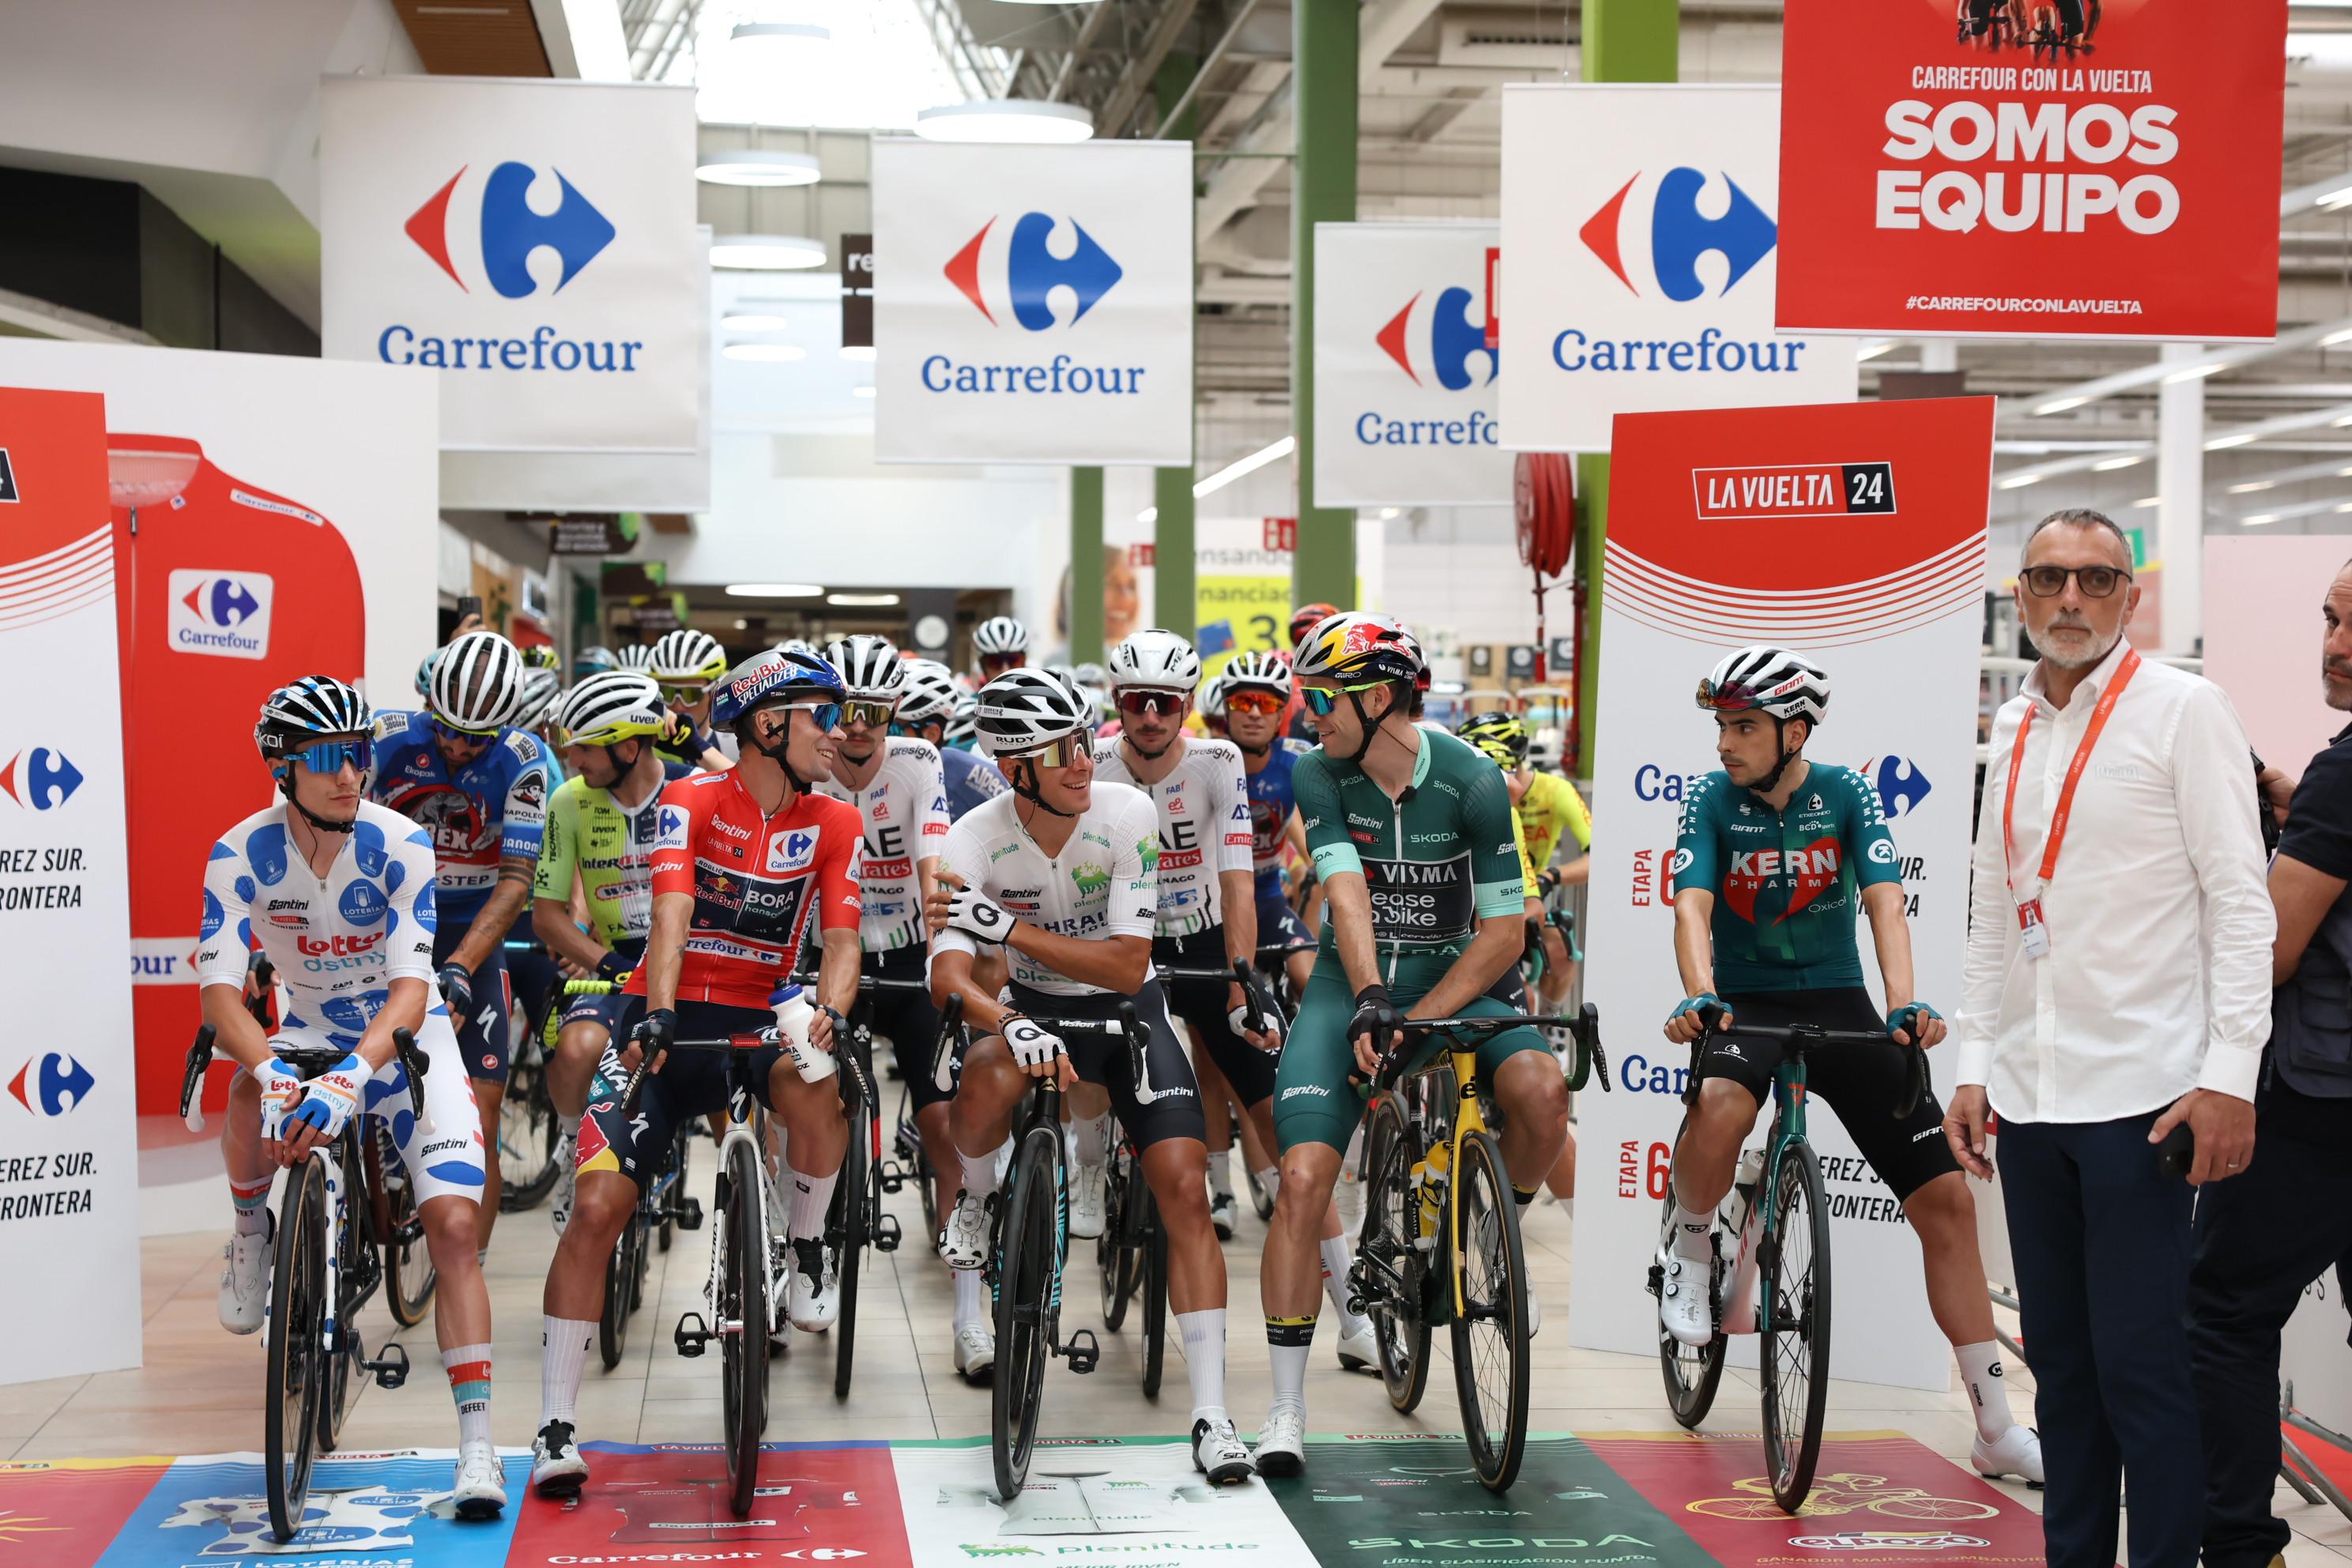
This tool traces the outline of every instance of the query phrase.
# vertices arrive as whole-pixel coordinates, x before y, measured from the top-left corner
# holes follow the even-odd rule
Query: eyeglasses
[[[499,730],[495,727],[478,730],[468,729],[450,724],[436,716],[431,721],[433,731],[438,738],[455,744],[476,744],[486,743],[496,739]]]
[[[356,739],[322,741],[285,754],[291,760],[299,761],[313,773],[331,774],[339,773],[347,763],[362,773],[373,767],[373,737],[361,737]]]
[[[689,684],[663,684],[660,689],[663,696],[669,700],[689,705],[700,702],[709,692],[708,683]]]
[[[2132,573],[2103,563],[2075,567],[2045,564],[2026,568],[2020,576],[2034,597],[2053,598],[2063,593],[2069,578],[2074,578],[2085,598],[2105,599],[2114,594],[2119,583],[2131,580]]]
[[[1081,755],[1090,755],[1087,740],[1082,735],[1075,733],[1060,737],[1037,751],[998,756],[999,763],[1030,762],[1042,768],[1064,768],[1069,766]]]
[[[1271,692],[1251,690],[1228,692],[1225,700],[1228,710],[1262,716],[1277,716],[1285,706],[1282,699]]]
[[[1189,700],[1189,694],[1167,690],[1149,689],[1123,689],[1117,693],[1116,700],[1119,710],[1130,716],[1180,714]]]
[[[1301,691],[1307,708],[1318,717],[1328,715],[1337,707],[1337,696],[1342,693],[1358,693],[1389,684],[1383,681],[1373,681],[1332,689],[1311,686],[1302,687]]]
[[[845,725],[862,725],[869,729],[884,728],[888,725],[896,706],[894,702],[854,700],[841,705],[841,719]]]

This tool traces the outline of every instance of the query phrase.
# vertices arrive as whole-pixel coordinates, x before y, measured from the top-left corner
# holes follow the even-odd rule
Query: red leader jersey
[[[663,789],[651,868],[653,896],[691,894],[695,906],[682,959],[677,999],[765,1009],[772,992],[790,975],[814,914],[819,931],[858,930],[862,909],[859,877],[862,818],[857,808],[843,801],[804,793],[776,816],[767,816],[731,770],[678,779]],[[625,988],[632,994],[646,994],[646,969],[640,964]]]

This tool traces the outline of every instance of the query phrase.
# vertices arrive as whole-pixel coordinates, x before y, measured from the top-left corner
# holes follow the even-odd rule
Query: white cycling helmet
[[[658,681],[682,683],[713,681],[727,671],[727,658],[719,642],[708,634],[692,628],[680,628],[664,635],[652,646],[649,670]]]
[[[1073,667],[1072,673],[1079,684],[1097,689],[1109,689],[1113,683],[1107,665],[1092,662],[1083,662]]]
[[[1286,702],[1293,694],[1294,682],[1290,665],[1272,652],[1253,650],[1238,654],[1225,665],[1220,674],[1225,693],[1242,687],[1264,688],[1275,693]]]
[[[1226,697],[1231,686],[1230,678],[1223,670],[1207,679],[1201,688],[1196,701],[1196,709],[1205,720],[1223,721],[1227,718]]]
[[[973,646],[976,655],[982,656],[1025,655],[1029,646],[1029,632],[1023,623],[1008,616],[997,616],[982,622],[973,634]]]
[[[896,716],[903,723],[920,724],[949,720],[962,695],[947,667],[935,661],[919,659],[905,663],[906,682]]]
[[[1090,733],[1095,720],[1091,705],[1075,684],[1050,671],[1023,668],[1007,671],[989,680],[978,693],[975,717],[979,744],[994,759],[1035,751],[1068,735]]]
[[[1831,693],[1830,679],[1819,665],[1784,647],[1758,644],[1737,650],[1722,658],[1698,687],[1697,706],[1706,710],[1725,712],[1761,710],[1781,721],[1802,718],[1817,730],[1824,717]]]
[[[631,672],[650,674],[653,667],[653,648],[648,645],[634,644],[620,648],[616,653],[617,668]]]
[[[556,720],[570,745],[609,747],[631,737],[656,738],[667,732],[672,718],[656,683],[650,676],[617,669],[589,677],[564,696]]]
[[[491,631],[473,631],[449,643],[433,669],[428,701],[432,714],[455,730],[488,733],[513,722],[521,700],[525,666],[520,651],[505,637]]]
[[[836,640],[822,649],[822,656],[837,669],[850,700],[893,702],[900,699],[908,685],[908,666],[890,639],[877,635],[861,634]]]
[[[563,693],[560,674],[552,668],[535,668],[527,671],[523,679],[520,697],[516,714],[511,722],[517,728],[536,730],[548,719]]]
[[[1110,687],[1115,690],[1132,689],[1171,690],[1192,693],[1201,679],[1201,661],[1191,643],[1174,632],[1160,628],[1149,628],[1131,633],[1111,651],[1109,658]]]

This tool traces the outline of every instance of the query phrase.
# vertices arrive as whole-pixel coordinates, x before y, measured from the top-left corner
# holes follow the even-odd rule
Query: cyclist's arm
[[[642,963],[646,974],[647,1010],[674,1009],[682,964],[683,948],[696,903],[692,892],[656,892],[654,897],[649,934]]]
[[[1904,894],[1899,882],[1883,882],[1861,889],[1862,901],[1871,927],[1887,1008],[1891,1013],[1917,1001]]]
[[[399,1028],[415,1032],[423,1024],[429,1005],[438,1005],[438,999],[429,981],[413,977],[401,977],[390,981],[385,1003],[366,1026],[355,1052],[372,1071],[379,1069],[394,1057],[394,1031]]]
[[[1129,996],[1140,990],[1150,977],[1150,942],[1149,937],[1114,935],[1102,938],[1074,938],[1050,932],[1024,920],[1018,922],[1006,944],[1069,979]]]
[[[591,975],[609,952],[599,940],[583,931],[574,919],[572,904],[544,896],[534,897],[531,909],[531,929],[551,955]]]
[[[1157,921],[1158,817],[1150,798],[1136,791],[1127,796],[1124,811],[1108,826],[1114,845],[1107,912],[1107,935],[1100,938],[1072,938],[1047,931],[1025,921],[1017,921],[1005,943],[1073,980],[1132,996],[1150,979],[1150,942]]]
[[[1705,888],[1683,888],[1676,891],[1674,903],[1675,960],[1685,996],[1696,996],[1714,993],[1711,924],[1716,899],[1714,892]]]
[[[1454,1016],[1479,996],[1518,960],[1525,947],[1525,920],[1516,907],[1504,914],[1482,915],[1472,941],[1436,984],[1406,1015],[1417,1018]]]
[[[576,845],[578,835],[576,792],[566,787],[551,801],[532,882],[531,929],[553,957],[575,969],[593,973],[606,952],[601,942],[583,931],[573,918],[576,892]]]
[[[1367,881],[1360,870],[1330,873],[1322,879],[1327,921],[1334,922],[1337,947],[1352,993],[1360,993],[1368,986],[1385,983],[1372,931],[1372,914]]]
[[[963,1020],[974,1037],[997,1034],[1012,1010],[998,1003],[993,991],[982,986],[973,980],[974,954],[956,948],[939,945],[931,955],[929,980],[934,1005],[943,1009],[951,996],[961,997]]]
[[[1255,964],[1257,943],[1257,929],[1254,876],[1249,871],[1221,871],[1219,875],[1227,958]],[[1241,1003],[1236,986],[1234,1005]]]
[[[503,806],[499,868],[496,886],[452,960],[477,973],[504,939],[516,918],[531,900],[543,835],[547,803],[556,785],[553,775],[536,741],[517,731],[498,742],[509,747],[519,739],[528,743],[527,763],[509,786]]]
[[[1231,752],[1226,788],[1229,805],[1222,834],[1217,863],[1228,959],[1255,964],[1257,942],[1252,818],[1245,768],[1237,749]],[[1245,1000],[1237,984],[1230,992],[1230,1005],[1243,1005]]]
[[[863,910],[858,874],[862,862],[862,844],[856,810],[835,803],[838,815],[846,818],[851,832],[822,835],[812,884],[818,900],[817,925],[822,933],[816,1002],[846,1018],[857,1002],[857,983],[864,952],[859,926]],[[820,1017],[811,1029],[810,1042],[821,1049],[835,1049],[830,1017]]]
[[[1474,937],[1440,980],[1412,1009],[1411,1017],[1452,1016],[1489,987],[1516,963],[1525,948],[1526,894],[1534,890],[1527,879],[1517,815],[1502,772],[1491,766],[1478,771],[1465,788],[1461,802],[1458,833],[1469,850],[1477,924]]]
[[[1311,863],[1312,858],[1301,818],[1295,807],[1286,821],[1284,831],[1285,838],[1299,859]]]

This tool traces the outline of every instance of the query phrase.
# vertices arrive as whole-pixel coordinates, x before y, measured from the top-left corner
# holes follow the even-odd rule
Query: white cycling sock
[[[950,1269],[954,1292],[952,1328],[959,1331],[969,1326],[983,1324],[986,1321],[982,1298],[982,1270],[975,1269]]]
[[[238,1235],[258,1235],[267,1232],[269,1216],[266,1206],[272,1184],[272,1173],[266,1173],[254,1183],[241,1183],[232,1178],[229,1184],[234,1210],[233,1232]]]
[[[577,1395],[587,1350],[599,1327],[595,1321],[567,1320],[548,1316],[543,1319],[542,1360],[542,1425],[551,1421],[574,1422]]]
[[[1319,1245],[1323,1268],[1323,1285],[1326,1295],[1339,1317],[1343,1336],[1360,1332],[1365,1320],[1361,1314],[1349,1313],[1346,1305],[1347,1279],[1352,1265],[1352,1251],[1346,1236],[1323,1238]]]
[[[1224,1396],[1226,1309],[1210,1309],[1175,1314],[1193,1397],[1192,1419],[1214,1421],[1227,1419]]]
[[[1305,1419],[1304,1383],[1316,1324],[1313,1315],[1296,1317],[1267,1317],[1273,1411],[1288,1408]]]
[[[1074,1117],[1070,1124],[1072,1135],[1072,1159],[1076,1163],[1090,1167],[1101,1167],[1107,1163],[1112,1117],[1108,1113],[1096,1117]]]
[[[824,1233],[827,1213],[840,1175],[837,1170],[834,1173],[821,1177],[805,1174],[797,1171],[791,1172],[792,1193],[788,1223],[788,1237],[793,1240],[821,1237]]]
[[[2000,1345],[1995,1341],[1955,1347],[1954,1352],[1965,1386],[1970,1395],[1979,1436],[1989,1443],[2000,1439],[2015,1423],[2010,1407],[2000,1360]]]
[[[1694,1260],[1706,1260],[1712,1257],[1709,1237],[1714,1222],[1714,1215],[1695,1213],[1683,1207],[1678,1196],[1675,1201],[1675,1249],[1680,1256]]]
[[[566,1115],[558,1110],[557,1118],[562,1137],[575,1141],[583,1117],[579,1115]]]
[[[1258,1182],[1266,1193],[1270,1204],[1278,1198],[1280,1177],[1278,1166],[1270,1165],[1258,1170],[1255,1173]]]
[[[976,1199],[983,1198],[995,1193],[998,1187],[995,1150],[977,1155],[959,1152],[962,1173],[962,1188]]]
[[[1232,1149],[1212,1150],[1206,1152],[1205,1161],[1210,1190],[1216,1198],[1231,1198],[1234,1191],[1232,1173]]]

